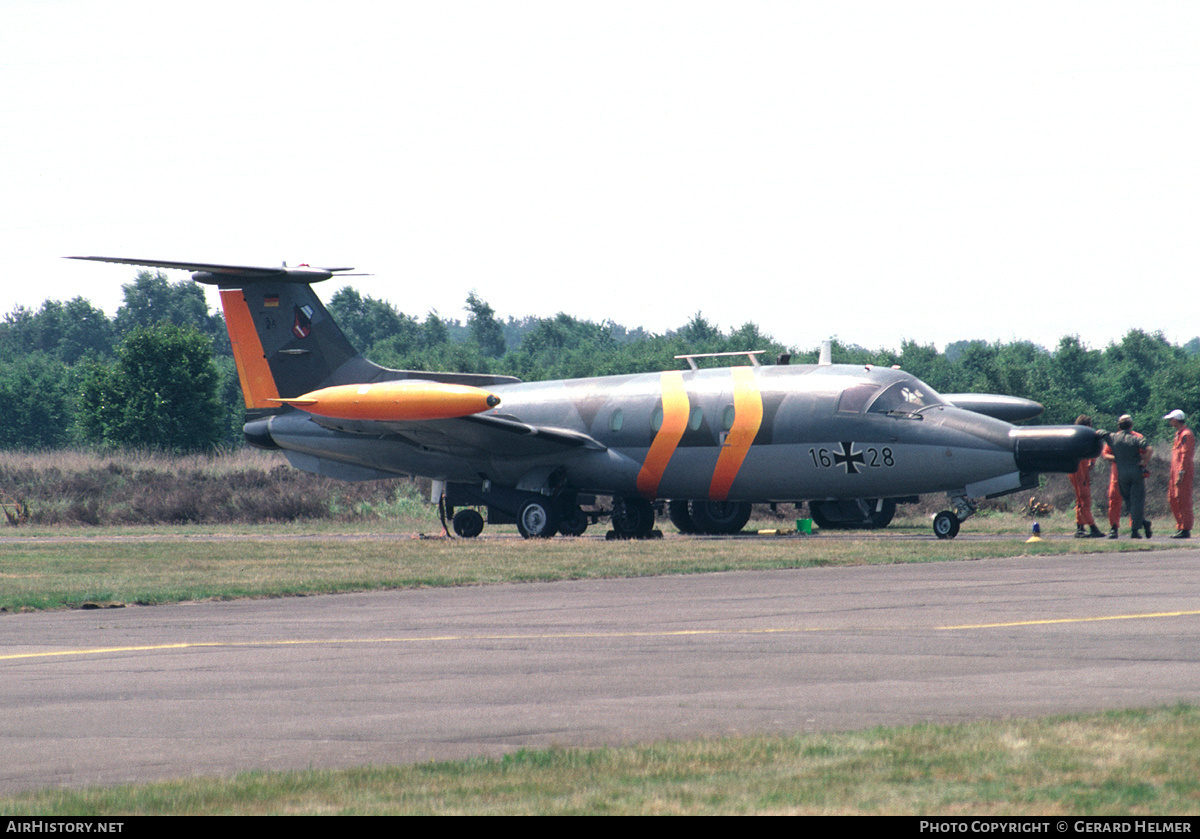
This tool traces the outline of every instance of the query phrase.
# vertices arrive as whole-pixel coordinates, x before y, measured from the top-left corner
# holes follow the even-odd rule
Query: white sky
[[[1200,2],[1175,2],[928,2],[451,0],[142,2],[138,0],[0,0],[0,253],[5,275],[0,311],[83,295],[112,315],[136,269],[65,261],[72,254],[259,264],[351,265],[374,274],[352,285],[421,318],[431,309],[458,319],[472,289],[504,316],[569,314],[660,331],[681,326],[697,311],[726,330],[750,320],[784,343],[808,350],[830,335],[871,348],[968,339],[1036,341],[1052,348],[1067,333],[1099,348],[1137,326],[1181,343],[1199,334]],[[317,286],[326,301],[338,285]]]

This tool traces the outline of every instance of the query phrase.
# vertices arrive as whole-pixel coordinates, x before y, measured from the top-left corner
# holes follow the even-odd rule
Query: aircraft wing
[[[483,457],[531,457],[562,454],[580,450],[602,451],[608,448],[588,435],[575,430],[533,425],[500,416],[482,414],[448,419],[385,421],[348,420],[311,415],[312,421],[330,430],[371,436],[400,438],[416,446],[441,452]]]

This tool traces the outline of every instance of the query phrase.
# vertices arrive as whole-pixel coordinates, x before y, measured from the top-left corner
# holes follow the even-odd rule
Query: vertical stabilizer
[[[291,399],[327,386],[401,379],[416,379],[479,386],[519,382],[513,376],[386,369],[369,361],[354,349],[311,288],[312,284],[353,268],[263,267],[89,256],[67,258],[192,271],[192,280],[219,287],[228,331],[249,418],[293,409],[282,405],[279,399]]]
[[[295,397],[333,383],[334,374],[357,354],[307,283],[258,281],[231,288],[222,277],[220,294],[247,409],[277,409],[280,403],[269,400]]]
[[[325,386],[376,379],[382,370],[358,354],[312,290],[311,284],[352,268],[262,267],[88,256],[70,258],[149,267],[190,270],[195,281],[218,286],[247,410],[257,412],[282,410],[278,398],[293,398]]]

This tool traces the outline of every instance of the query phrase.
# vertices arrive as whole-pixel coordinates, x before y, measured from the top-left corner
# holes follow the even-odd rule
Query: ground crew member
[[[1077,530],[1074,538],[1095,538],[1103,535],[1096,525],[1091,508],[1091,474],[1096,459],[1082,459],[1079,464],[1078,469],[1070,475],[1070,481],[1075,491]],[[1074,424],[1093,428],[1093,423],[1090,417],[1086,415],[1079,415]]]
[[[1109,539],[1114,539],[1118,538],[1123,503],[1120,491],[1118,476],[1118,470],[1113,458],[1111,446],[1105,442],[1102,452],[1102,458],[1111,463],[1110,476],[1108,491],[1108,509],[1107,514],[1110,527]],[[1136,432],[1132,432],[1135,436],[1142,437]]]
[[[1118,537],[1122,506],[1121,497],[1119,487],[1117,468],[1112,456],[1112,448],[1105,442],[1102,452],[1102,458],[1111,463],[1110,476],[1108,491],[1108,519],[1110,526],[1109,538],[1114,540]]]
[[[1194,433],[1185,423],[1186,415],[1180,410],[1176,409],[1167,414],[1164,419],[1169,421],[1176,432],[1172,447],[1170,474],[1168,489],[1168,500],[1177,525],[1177,531],[1171,538],[1190,538],[1193,521],[1193,491],[1195,442]]]
[[[1132,417],[1123,414],[1118,421],[1118,431],[1107,435],[1110,454],[1106,453],[1102,456],[1113,461],[1116,468],[1120,495],[1129,512],[1132,529],[1131,538],[1141,538],[1143,528],[1147,539],[1151,536],[1150,522],[1144,520],[1145,486],[1144,479],[1152,450],[1141,435],[1132,430]]]

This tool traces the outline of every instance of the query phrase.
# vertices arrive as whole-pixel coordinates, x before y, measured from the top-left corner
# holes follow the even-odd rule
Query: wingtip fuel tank
[[[385,381],[376,383],[329,386],[297,397],[277,399],[281,403],[290,405],[311,414],[337,419],[379,421],[415,421],[458,418],[487,411],[500,405],[500,398],[487,390],[477,387],[429,381]]]

